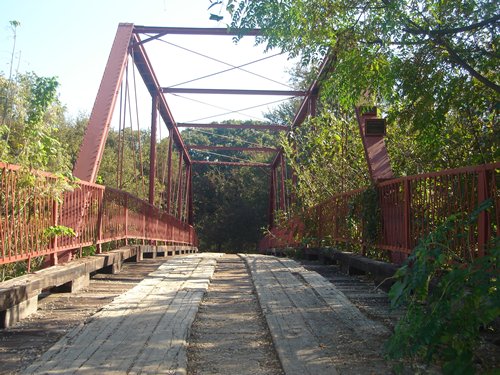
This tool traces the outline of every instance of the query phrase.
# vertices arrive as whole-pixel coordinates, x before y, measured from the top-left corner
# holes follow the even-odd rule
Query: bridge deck
[[[222,254],[202,254],[175,258],[159,267],[134,288],[117,298],[85,323],[75,328],[54,345],[35,363],[25,370],[25,374],[67,374],[71,373],[88,374],[103,374],[142,373],[148,374],[181,373],[185,370],[187,363],[185,347],[189,329],[194,320],[198,306],[207,288],[216,264],[215,259]]]
[[[220,254],[201,254],[170,259],[135,287],[114,300],[86,322],[73,329],[23,372],[28,374],[97,373],[104,374],[135,373],[151,374],[155,373],[184,374],[187,370],[187,351],[189,332]],[[248,266],[262,311],[270,331],[275,348],[285,374],[384,374],[390,372],[381,356],[381,341],[389,333],[386,327],[367,318],[340,292],[330,283],[314,272],[308,271],[293,261],[263,256],[250,255],[243,257]],[[225,355],[222,360],[234,360]]]

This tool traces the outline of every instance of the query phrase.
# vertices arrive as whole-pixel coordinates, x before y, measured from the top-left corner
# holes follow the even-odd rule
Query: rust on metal
[[[457,227],[450,235],[450,245],[458,259],[466,262],[484,255],[487,250],[487,245],[500,231],[498,227],[499,222],[500,198],[498,187],[498,180],[500,176],[500,163],[467,167],[398,178],[376,184],[377,193],[380,200],[382,227],[374,244],[376,248],[390,251],[392,262],[401,263],[417,244],[420,238],[428,234],[453,214],[468,215],[475,211],[479,205],[489,198],[493,198],[493,215],[488,211],[482,211],[477,220],[466,228],[464,233]],[[286,226],[272,228],[272,234],[265,237],[260,244],[261,249],[300,246],[305,230],[304,222],[316,224],[316,232],[310,232],[314,228],[309,228],[308,236],[316,237],[319,241],[325,238],[335,242],[363,245],[365,240],[363,236],[364,219],[361,196],[366,189],[358,189],[333,196],[316,207],[305,210],[302,215],[304,219],[297,217],[291,219]],[[275,182],[272,177],[271,186]]]
[[[168,129],[171,130],[171,134],[176,144],[181,150],[183,156],[188,164],[191,162],[189,154],[186,149],[183,141],[177,126],[170,109],[163,95],[160,95],[161,89],[157,78],[151,64],[143,45],[135,45],[132,50],[136,66],[151,96],[158,95],[159,101],[159,112]],[[131,37],[136,41],[140,40],[136,34]]]
[[[270,180],[269,185],[269,194],[268,215],[268,229],[270,230],[274,227],[275,211],[275,201],[276,197],[275,192],[275,187],[276,183],[275,176],[275,168],[273,165],[271,168],[269,180]]]
[[[158,121],[157,117],[158,113],[158,95],[154,95],[152,99],[151,129],[150,138],[150,157],[149,180],[149,203],[153,205],[154,204],[155,190],[156,168],[156,153],[157,135]]]
[[[95,182],[105,145],[108,131],[123,75],[127,63],[128,49],[134,27],[133,24],[120,24],[112,47],[95,102],[75,166],[73,172],[74,176],[82,180],[90,182]]]
[[[193,227],[164,212],[144,201],[126,192],[83,181],[77,181],[74,190],[64,192],[59,202],[55,197],[42,196],[34,193],[36,189],[46,189],[58,183],[58,178],[50,173],[31,171],[35,179],[35,186],[21,187],[17,183],[20,176],[20,167],[0,162],[0,193],[6,198],[2,200],[0,223],[0,264],[10,263],[35,257],[54,254],[53,259],[62,262],[60,255],[66,252],[72,254],[82,247],[102,244],[113,241],[129,239],[144,239],[162,241],[174,244],[185,244],[194,245],[197,240]],[[56,224],[72,228],[76,235],[51,235],[50,228]]]
[[[171,206],[172,184],[172,163],[173,141],[172,132],[173,131],[169,130],[169,135],[167,161],[167,184],[166,205],[166,209],[167,213],[171,213]]]
[[[385,143],[383,134],[381,135],[366,135],[366,121],[380,120],[373,114],[361,113],[360,108],[356,108],[356,116],[358,121],[359,129],[365,151],[365,155],[372,181],[377,182],[395,178],[390,164],[390,160]]]

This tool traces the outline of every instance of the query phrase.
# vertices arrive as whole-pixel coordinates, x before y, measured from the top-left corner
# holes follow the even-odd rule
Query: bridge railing
[[[261,249],[304,246],[308,244],[319,246],[327,244],[346,243],[357,245],[362,249],[367,245],[390,252],[392,261],[400,262],[411,252],[421,238],[428,234],[453,215],[471,215],[485,199],[491,199],[493,207],[487,211],[482,211],[475,222],[468,225],[464,233],[464,227],[457,224],[449,244],[461,259],[470,259],[484,254],[485,247],[492,237],[500,235],[500,192],[499,188],[500,172],[500,162],[486,165],[467,167],[393,179],[378,184],[373,191],[376,208],[366,208],[371,202],[365,198],[370,194],[370,188],[361,189],[336,195],[326,201],[294,218],[285,226],[273,228],[260,244]]]
[[[0,163],[0,264],[9,263],[44,255],[125,239],[139,239],[161,241],[172,244],[196,245],[197,239],[193,227],[164,212],[144,201],[126,192],[95,184],[79,181],[72,183],[70,190],[66,191],[58,198],[54,198],[54,191],[60,190],[62,184],[68,184],[68,181],[48,173],[36,171],[28,173],[17,166]],[[66,229],[71,228],[74,234]]]

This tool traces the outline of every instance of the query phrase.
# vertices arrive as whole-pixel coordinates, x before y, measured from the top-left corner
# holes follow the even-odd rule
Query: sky
[[[0,0],[0,71],[8,77],[13,43],[13,33],[9,21],[19,21],[13,68],[20,73],[32,71],[41,76],[56,76],[60,84],[59,93],[60,101],[66,106],[68,115],[75,118],[79,113],[90,114],[119,22],[133,23],[137,25],[183,27],[225,27],[229,20],[228,16],[221,22],[209,21],[208,0]],[[265,55],[262,46],[256,46],[253,37],[244,38],[237,46],[230,37],[180,36],[167,36],[156,42],[146,44],[146,48],[162,86],[169,86],[229,68],[228,66],[202,57],[186,50],[193,50],[236,66],[279,52],[272,51]],[[175,96],[168,94],[167,101],[177,122],[208,122],[229,119],[262,119],[262,113],[275,105],[269,105],[246,111],[242,114],[236,113],[218,116],[223,113],[283,99],[283,97],[251,97],[247,96],[229,97],[218,95],[189,95]],[[294,63],[282,55],[245,68],[258,74],[269,77],[280,84],[252,75],[234,70],[229,73],[183,85],[178,87],[260,89],[287,89],[288,73]],[[138,83],[140,115],[150,112],[150,97]],[[199,102],[207,102],[220,108],[214,108]],[[210,10],[218,13],[218,8]]]

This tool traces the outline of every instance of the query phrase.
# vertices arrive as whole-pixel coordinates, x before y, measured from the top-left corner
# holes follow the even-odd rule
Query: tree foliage
[[[261,228],[266,227],[268,222],[269,170],[264,168],[221,166],[195,165],[193,171],[193,179],[195,218],[195,223],[201,243],[200,248],[204,250],[243,251],[254,251],[262,235]],[[277,142],[276,136],[267,132],[247,129],[216,129],[208,131],[201,131],[194,129],[187,129],[182,134],[187,144],[251,147],[260,146],[275,146]],[[207,152],[192,150],[192,157],[195,160],[224,161],[237,161],[270,162],[273,154],[267,154],[220,150]]]
[[[493,203],[489,200],[483,203],[481,207],[469,217],[462,215],[454,215],[430,234],[421,240],[403,266],[397,272],[395,276],[397,280],[389,294],[393,306],[406,306],[405,314],[397,324],[395,332],[386,345],[388,356],[392,359],[400,361],[400,366],[410,365],[417,361],[440,363],[445,374],[473,374],[475,370],[474,362],[484,365],[481,350],[476,350],[480,345],[480,329],[491,327],[493,322],[500,315],[500,284],[498,278],[498,270],[500,266],[500,249],[499,238],[494,239],[486,256],[478,258],[467,264],[463,263],[450,248],[450,243],[456,235],[456,228],[461,226],[464,230],[461,235],[467,238],[470,234],[466,232],[477,223],[477,216],[484,210],[491,210]]]
[[[63,115],[64,109],[57,99],[57,80],[53,77],[40,77],[34,73],[16,74],[8,79],[0,74],[0,111],[2,118],[0,125],[0,161],[20,165],[22,169],[17,173],[16,190],[16,199],[9,205],[3,205],[0,209],[0,220],[4,220],[9,215],[24,217],[35,221],[39,220],[45,214],[38,210],[32,210],[32,202],[47,196],[60,201],[62,192],[71,188],[66,179],[61,176],[69,177],[71,171],[64,144],[58,139],[58,131],[65,120]],[[0,280],[20,275],[26,272],[28,268],[28,262],[18,262],[7,264],[0,267]],[[69,227],[53,226],[44,233],[41,243],[48,241],[50,234],[62,230],[72,231]],[[60,178],[50,179],[32,172],[34,170],[40,170],[52,172]],[[31,266],[34,270],[42,265],[43,257],[31,259]],[[5,238],[9,238],[14,233],[5,233]],[[13,243],[7,242],[7,246],[13,246]],[[8,175],[9,171],[0,172]],[[15,226],[9,230],[15,230]]]
[[[356,122],[352,115],[339,111],[323,109],[320,115],[307,121],[299,127],[293,129],[287,137],[281,140],[288,162],[296,175],[296,186],[292,186],[301,205],[307,207],[311,207],[338,193],[355,189],[369,184],[368,170],[363,157],[364,152]]]
[[[394,169],[398,174],[410,174],[439,169],[494,161],[498,159],[498,94],[498,37],[499,17],[496,2],[468,0],[453,1],[389,0],[355,2],[342,0],[293,0],[273,1],[229,0],[226,7],[233,15],[231,27],[243,29],[257,27],[263,29],[263,35],[257,40],[271,48],[279,48],[301,58],[302,64],[318,63],[327,54],[333,57],[334,64],[322,87],[322,98],[325,103],[333,103],[344,111],[352,111],[354,105],[359,104],[360,96],[369,93],[372,100],[388,118],[388,145]]]
[[[351,124],[354,107],[361,104],[376,105],[388,122],[386,141],[393,168],[397,176],[498,161],[499,155],[498,99],[500,92],[498,69],[498,31],[500,20],[497,2],[492,0],[369,0],[359,1],[335,0],[227,0],[227,10],[233,15],[231,27],[241,30],[243,36],[248,28],[261,28],[263,34],[256,42],[266,44],[268,49],[277,48],[300,57],[302,66],[317,65],[328,55],[332,62],[321,84],[319,110],[319,116],[304,123],[302,128],[291,133],[301,141],[285,140],[285,148],[299,174],[298,190],[306,204],[316,201],[327,185],[330,192],[338,189],[339,177],[347,171],[340,162],[338,146],[346,139],[338,131],[343,120]],[[399,279],[391,293],[396,303],[408,303],[408,313],[400,322],[388,345],[388,353],[393,358],[437,361],[446,373],[472,373],[480,329],[498,317],[498,243],[492,244],[492,251],[485,257],[465,266],[452,257],[446,239],[456,234],[457,224],[472,229],[471,223],[461,217],[451,217],[444,226],[423,240],[397,275]],[[359,167],[364,154],[355,148],[347,166]],[[353,183],[366,181],[351,174],[348,181]],[[434,289],[429,287],[431,279],[437,283]],[[327,177],[319,172],[326,165]],[[282,107],[276,117],[286,112]]]
[[[34,73],[18,74],[14,79],[9,80],[0,75],[0,90],[9,100],[2,101],[1,111],[5,114],[5,120],[0,126],[0,160],[10,163],[19,164],[28,168],[39,169],[69,175],[70,167],[63,146],[57,137],[59,127],[64,121],[63,113],[64,109],[57,99],[57,91],[58,83],[55,77],[39,77]]]

